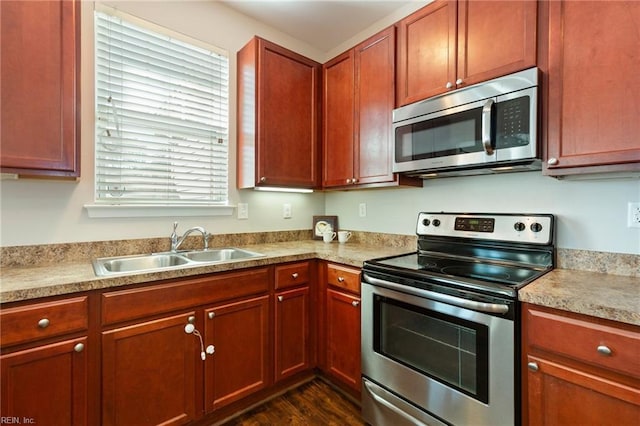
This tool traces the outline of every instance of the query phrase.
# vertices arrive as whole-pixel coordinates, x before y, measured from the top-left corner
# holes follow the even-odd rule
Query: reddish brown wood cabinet
[[[524,424],[536,425],[554,425],[601,424],[632,425],[640,422],[640,327],[628,325],[526,304],[523,311],[524,377],[523,395],[524,401]]]
[[[205,325],[204,338],[207,345],[213,345],[215,351],[205,364],[205,411],[212,411],[239,400],[270,385],[270,363],[269,349],[272,345],[269,341],[269,295],[234,302],[213,307],[205,311]]]
[[[391,186],[402,184],[421,186],[423,181],[402,177],[392,173],[393,150],[391,122],[391,117],[395,102],[395,27],[390,27],[364,41],[352,49],[324,64],[323,121],[323,187],[328,188],[338,187],[342,189],[353,187]]]
[[[325,308],[322,320],[320,325],[323,329],[324,343],[322,362],[321,366],[328,376],[351,392],[354,396],[359,397],[361,384],[360,337],[360,270],[353,268],[330,263],[325,265],[325,282],[324,286]]]
[[[612,2],[590,1],[583,2],[561,1],[543,2],[542,25],[548,28],[548,70],[547,157],[547,162],[543,172],[548,175],[560,175],[590,173],[605,171],[640,171],[640,83],[637,78],[637,72],[640,67],[640,36],[637,29],[640,18],[640,3],[632,1],[624,2]]]
[[[0,37],[1,43],[0,138],[2,145],[0,152],[0,167],[2,172],[29,175],[60,177],[76,177],[80,175],[79,154],[79,68],[80,1],[57,0],[36,2],[26,1],[0,1]]]
[[[321,85],[321,65],[296,53],[255,36],[237,55],[237,71],[238,97],[237,120],[238,147],[237,154],[237,188],[250,188],[258,186],[272,186],[306,188],[317,188],[320,184],[320,131],[319,124]]]
[[[313,278],[310,272],[310,262],[299,262],[275,267],[275,287],[274,332],[275,382],[281,380],[303,371],[310,370],[315,363],[315,359],[312,355],[313,345],[313,337],[311,331],[312,316],[311,311],[311,282]]]
[[[11,308],[4,308],[0,313],[2,354],[0,358],[0,408],[5,424],[19,418],[20,424],[89,425],[89,399],[90,391],[88,366],[89,362],[89,341],[87,336],[88,320],[87,297],[77,297],[66,301],[56,301],[23,305]]]
[[[185,327],[189,322],[190,317],[195,319],[195,312],[191,311],[146,321],[104,332],[102,338],[102,425],[157,425],[161,424],[174,425],[184,424],[198,418],[196,384],[196,366],[199,359],[199,347],[194,336],[185,332]]]
[[[537,25],[537,2],[532,0],[514,1],[437,0],[398,22],[398,54],[396,100],[397,106],[405,105],[452,90],[531,67],[536,65]]]

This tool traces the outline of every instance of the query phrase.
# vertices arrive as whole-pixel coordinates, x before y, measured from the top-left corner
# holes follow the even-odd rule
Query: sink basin
[[[100,258],[93,261],[93,265],[94,271],[97,276],[105,276],[117,274],[148,272],[154,272],[192,266],[202,266],[208,264],[216,264],[240,260],[255,258],[264,256],[263,254],[231,247],[227,248],[222,248],[206,250],[174,253],[169,252],[106,258]]]
[[[235,248],[224,248],[220,249],[213,249],[202,251],[194,251],[181,254],[188,259],[197,262],[218,262],[259,257],[264,255],[257,253]]]

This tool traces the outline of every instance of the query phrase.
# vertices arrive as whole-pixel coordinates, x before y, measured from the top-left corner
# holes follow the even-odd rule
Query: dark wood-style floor
[[[355,425],[360,426],[365,425],[361,417],[359,407],[321,379],[317,378],[299,387],[271,400],[232,420],[225,423],[224,426],[303,425]]]

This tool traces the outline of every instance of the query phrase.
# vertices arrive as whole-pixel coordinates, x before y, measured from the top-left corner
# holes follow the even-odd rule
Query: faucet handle
[[[173,232],[175,233],[177,229],[178,225],[178,222],[176,221],[174,222],[173,223]]]
[[[203,236],[204,244],[204,250],[208,250],[208,247],[209,239],[211,236],[211,234],[207,232],[205,232]]]

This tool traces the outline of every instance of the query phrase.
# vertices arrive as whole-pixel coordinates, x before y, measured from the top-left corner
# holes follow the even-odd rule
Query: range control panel
[[[486,240],[504,241],[546,245],[553,243],[554,216],[550,214],[487,214],[465,213],[435,213],[419,212],[416,234],[420,236],[437,236],[471,238]]]

